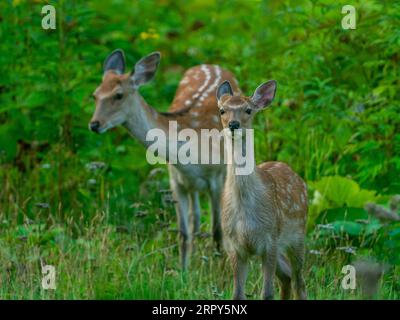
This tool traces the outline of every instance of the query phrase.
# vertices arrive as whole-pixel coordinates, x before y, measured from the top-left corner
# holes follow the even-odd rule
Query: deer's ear
[[[125,57],[123,52],[121,49],[117,49],[112,52],[105,60],[103,65],[103,69],[104,73],[110,70],[112,70],[118,73],[119,74],[123,74],[125,70]]]
[[[148,82],[155,76],[157,69],[161,56],[159,52],[154,52],[146,56],[136,63],[135,67],[131,74],[131,78],[133,82],[134,86],[139,86]]]
[[[223,82],[218,86],[216,93],[217,100],[221,100],[220,99],[223,95],[227,94],[231,96],[233,95],[233,92],[229,81],[227,80]]]
[[[257,88],[251,98],[252,102],[257,109],[259,109],[267,107],[273,100],[274,99],[276,90],[277,84],[275,80],[271,80],[262,84],[258,87]]]

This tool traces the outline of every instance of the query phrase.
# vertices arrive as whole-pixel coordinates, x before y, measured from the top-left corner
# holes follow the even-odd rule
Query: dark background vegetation
[[[258,161],[279,160],[290,164],[308,183],[310,203],[307,279],[310,298],[360,298],[359,291],[344,291],[340,286],[342,266],[360,257],[373,258],[386,268],[377,298],[399,299],[400,222],[383,222],[367,214],[363,206],[369,201],[387,207],[391,197],[400,192],[400,129],[399,87],[400,3],[396,1],[245,1],[181,0],[45,1],[7,0],[0,4],[0,277],[0,298],[226,298],[230,296],[231,274],[224,257],[213,253],[211,241],[205,233],[193,258],[192,273],[182,275],[179,269],[174,210],[164,195],[169,183],[165,167],[155,168],[147,164],[143,147],[120,127],[100,136],[88,132],[87,125],[95,108],[90,96],[101,80],[103,59],[115,48],[123,48],[130,68],[142,56],[157,50],[163,55],[156,79],[140,90],[146,100],[158,110],[166,111],[185,69],[201,63],[219,64],[235,73],[244,92],[250,95],[259,83],[269,79],[278,80],[277,97],[272,107],[258,116],[256,123],[256,155]],[[57,265],[57,291],[42,291],[40,266],[45,263]],[[341,7],[350,3],[357,8],[357,30],[341,29]],[[48,3],[54,5],[57,12],[57,30],[41,29],[41,7]],[[248,286],[249,297],[258,297],[260,286],[259,275],[253,275]],[[202,230],[209,230],[209,214],[202,214]]]

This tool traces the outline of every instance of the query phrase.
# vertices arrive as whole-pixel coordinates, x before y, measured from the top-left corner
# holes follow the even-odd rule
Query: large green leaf
[[[352,236],[358,236],[362,234],[363,232],[363,227],[358,223],[350,221],[336,221],[332,223],[332,225],[336,233],[346,233]]]
[[[323,223],[321,224],[331,223],[335,221],[341,220],[346,221],[354,221],[359,219],[363,219],[364,220],[368,219],[368,215],[366,211],[362,208],[342,207],[343,208],[339,208],[329,209],[321,213],[316,220],[316,223]]]
[[[341,207],[345,205],[351,207],[363,207],[367,201],[375,201],[376,197],[375,192],[366,190],[361,190],[358,184],[354,181],[350,179],[344,177],[338,176],[331,176],[329,177],[325,177],[318,181],[310,183],[312,187],[320,192],[323,198],[327,199],[331,204],[332,207]]]

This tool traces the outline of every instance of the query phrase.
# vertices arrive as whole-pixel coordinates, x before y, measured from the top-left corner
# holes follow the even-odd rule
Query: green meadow
[[[168,0],[52,1],[6,0],[0,3],[0,299],[231,299],[233,276],[226,254],[215,250],[210,233],[211,221],[206,194],[202,196],[201,233],[197,236],[189,270],[183,273],[180,268],[176,216],[170,195],[167,166],[147,164],[145,148],[120,126],[101,135],[90,132],[87,127],[95,107],[91,95],[102,79],[102,64],[107,55],[118,47],[124,50],[129,70],[143,55],[160,50],[162,57],[156,77],[139,91],[147,102],[159,111],[167,111],[185,70],[201,63],[218,64],[234,73],[244,93],[250,96],[259,84],[269,79],[278,80],[278,90],[272,106],[258,115],[255,122],[255,150],[257,161],[285,161],[308,183],[309,195],[305,277],[309,299],[400,299],[400,205],[394,197],[400,193],[400,1],[353,1],[357,19],[356,29],[343,30],[341,23],[345,1],[322,1]],[[367,268],[378,272],[380,276],[359,278],[355,289],[344,289],[342,268],[367,259]],[[262,277],[259,261],[253,260],[245,292],[249,299],[260,299]],[[56,30],[43,30],[41,9],[47,3],[56,8]],[[56,270],[56,290],[42,289],[43,265],[53,265]],[[364,209],[371,202],[392,216],[386,217]],[[369,295],[365,288],[371,280],[374,288]]]

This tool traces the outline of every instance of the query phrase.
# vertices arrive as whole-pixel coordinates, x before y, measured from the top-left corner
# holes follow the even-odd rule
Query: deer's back
[[[221,129],[221,125],[215,92],[218,85],[222,82],[226,80],[230,81],[234,91],[239,92],[237,82],[232,73],[224,69],[217,65],[213,65],[203,64],[189,69],[185,72],[184,76],[180,82],[173,101],[169,110],[171,114],[178,115],[178,122],[181,128],[206,129],[210,129],[214,128]]]
[[[278,207],[284,221],[299,220],[305,223],[307,214],[308,206],[307,188],[305,183],[302,178],[295,173],[286,163],[272,161],[263,163],[258,166],[263,180],[272,180],[274,184],[276,204]]]

